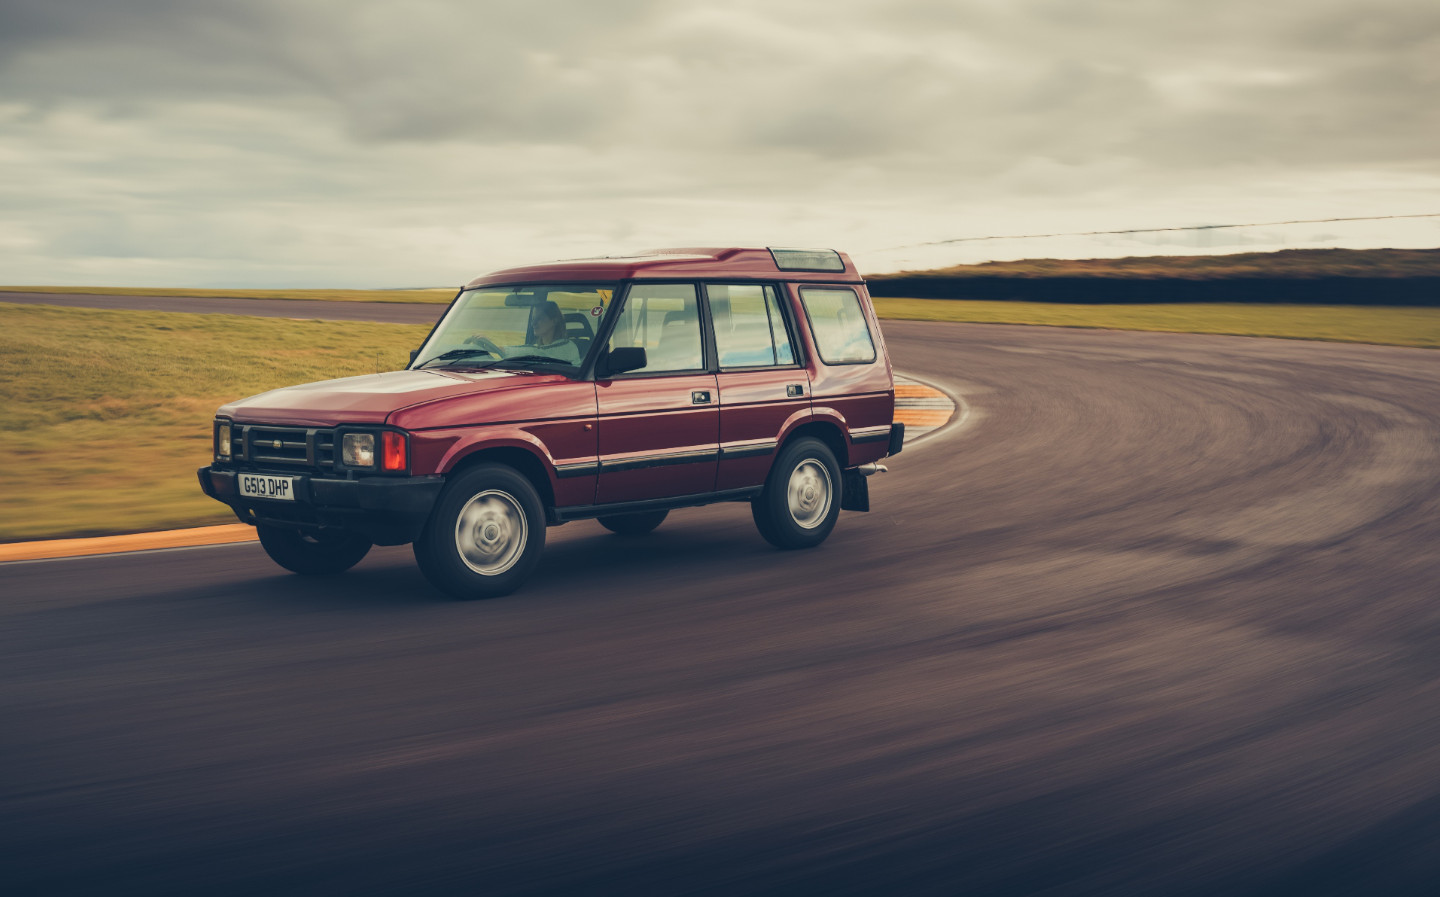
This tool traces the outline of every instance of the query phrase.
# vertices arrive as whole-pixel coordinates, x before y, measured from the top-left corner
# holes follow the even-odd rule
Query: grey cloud
[[[569,3],[185,2],[150,0],[74,3],[22,0],[7,6],[1,94],[23,103],[89,102],[130,115],[143,103],[200,96],[296,103],[337,118],[358,141],[470,140],[489,143],[692,144],[715,140],[736,149],[778,147],[858,159],[917,147],[989,167],[1023,147],[1073,162],[1108,153],[1137,154],[1160,166],[1211,151],[1220,159],[1248,160],[1288,139],[1301,143],[1299,159],[1353,159],[1357,152],[1422,159],[1420,142],[1436,136],[1430,95],[1440,74],[1440,12],[1423,3],[1247,3],[1013,2],[909,2],[891,11],[882,3],[741,5],[731,14],[686,2]],[[1204,83],[1206,69],[1294,74],[1290,83]],[[1164,87],[1189,71],[1208,101],[1191,110]],[[1354,133],[1342,142],[1321,139],[1348,128]]]
[[[629,233],[645,244],[684,238],[700,225],[741,236],[763,227],[803,236],[845,220],[880,246],[891,242],[877,213],[906,233],[983,208],[1144,208],[1145,198],[1212,184],[1244,209],[1260,183],[1340,183],[1357,171],[1410,180],[1412,193],[1439,177],[1440,8],[1428,0],[1300,0],[1137,3],[1123,0],[832,0],[466,2],[349,0],[10,0],[0,5],[0,163],[28,169],[26,177],[0,183],[0,247],[40,244],[48,257],[209,258],[228,240],[237,259],[286,253],[264,235],[308,222],[310,238],[287,241],[328,265],[372,257],[390,232],[422,244],[514,246],[527,234],[570,247],[590,232],[599,247]]]

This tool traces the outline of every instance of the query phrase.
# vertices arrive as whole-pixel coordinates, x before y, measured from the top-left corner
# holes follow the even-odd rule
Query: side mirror
[[[618,347],[610,350],[604,357],[604,369],[606,374],[611,376],[636,370],[643,369],[647,364],[646,350],[642,347]]]
[[[419,355],[420,349],[412,349],[409,354],[409,365],[413,365]]]

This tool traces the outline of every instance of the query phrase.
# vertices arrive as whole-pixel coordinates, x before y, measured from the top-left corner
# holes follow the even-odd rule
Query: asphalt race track
[[[355,572],[324,582],[285,575],[251,545],[0,566],[0,878],[7,893],[389,893],[1404,894],[1440,889],[1440,351],[1225,337],[886,322],[896,366],[966,397],[970,418],[900,455],[872,486],[874,513],[844,515],[831,541],[813,552],[777,553],[761,541],[740,504],[676,513],[652,536],[627,541],[586,521],[551,530],[546,566],[522,594],[486,603],[449,603],[424,583],[404,548],[376,550]]]

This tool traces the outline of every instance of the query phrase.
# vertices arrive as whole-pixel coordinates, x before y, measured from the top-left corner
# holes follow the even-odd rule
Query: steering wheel
[[[498,345],[485,336],[476,334],[469,337],[463,341],[463,345],[474,346],[489,352],[497,358],[503,358],[505,354]]]

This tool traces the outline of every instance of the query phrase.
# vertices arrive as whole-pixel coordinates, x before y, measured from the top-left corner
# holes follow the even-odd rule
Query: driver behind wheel
[[[499,346],[479,332],[466,340],[465,344],[476,345],[491,350],[504,357],[523,355],[543,355],[576,366],[580,360],[580,353],[577,345],[565,336],[565,324],[560,307],[552,300],[546,300],[535,307],[532,320],[533,342],[517,346]]]

